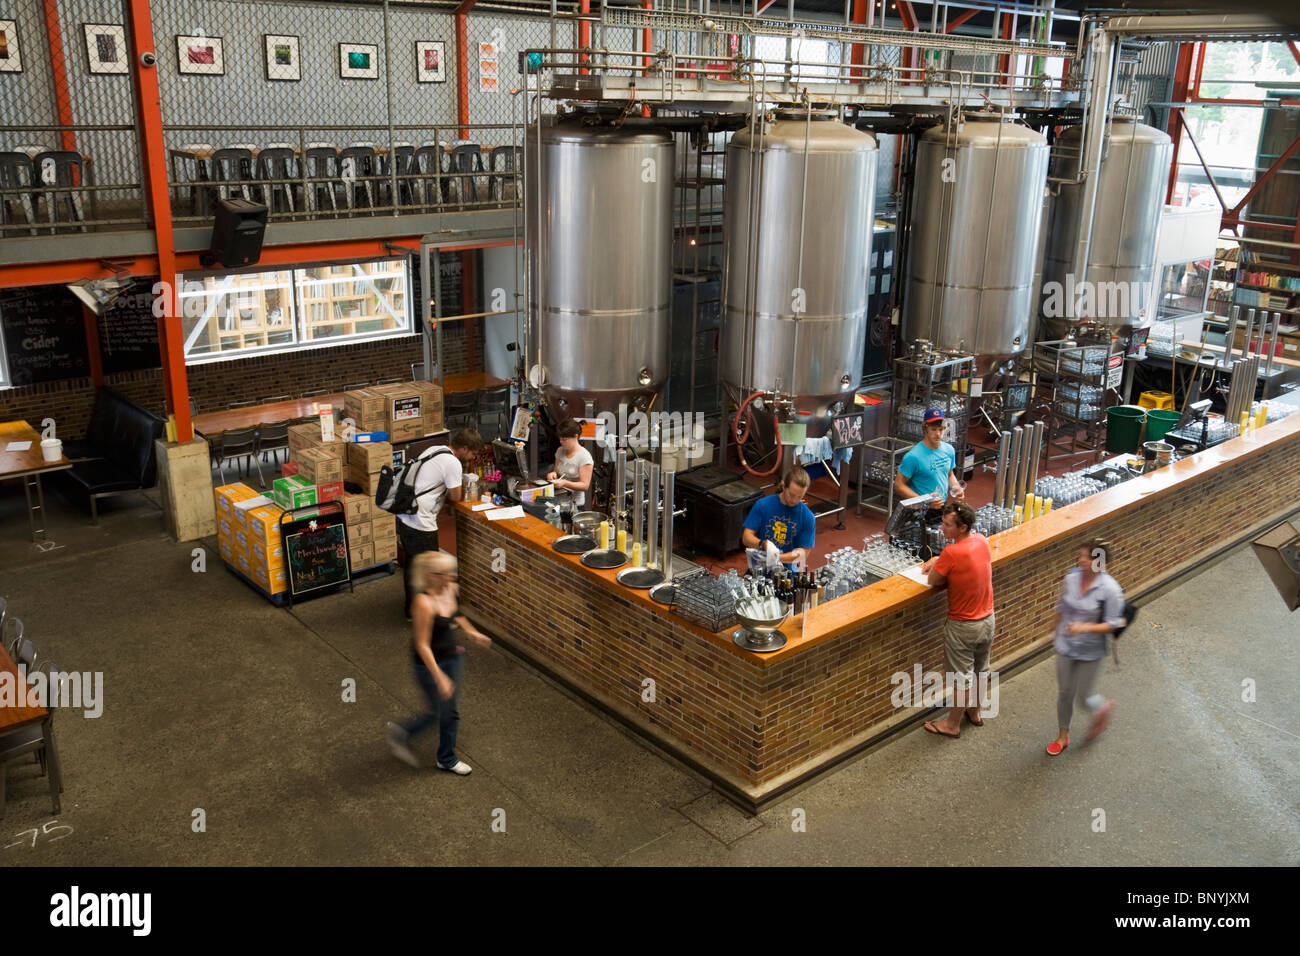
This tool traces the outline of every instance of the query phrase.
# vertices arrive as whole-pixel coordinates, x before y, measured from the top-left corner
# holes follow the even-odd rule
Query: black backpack
[[[1109,633],[1112,640],[1110,647],[1111,653],[1115,660],[1116,666],[1118,666],[1118,655],[1114,642],[1131,626],[1139,611],[1139,607],[1124,599],[1121,615],[1125,622],[1123,626]],[[1105,621],[1105,602],[1103,601],[1099,610],[1098,624]]]
[[[381,468],[376,488],[375,503],[378,508],[396,515],[415,514],[418,510],[418,499],[431,492],[443,487],[441,483],[416,495],[414,489],[419,472],[425,463],[440,455],[452,453],[447,447],[427,451],[413,461],[409,461],[396,470],[388,465]]]

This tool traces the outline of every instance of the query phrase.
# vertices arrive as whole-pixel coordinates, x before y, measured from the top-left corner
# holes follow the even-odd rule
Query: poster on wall
[[[377,53],[379,48],[375,45],[348,43],[339,43],[340,77],[346,79],[378,79]]]
[[[496,43],[486,42],[478,43],[479,51],[479,72],[480,92],[496,92],[498,88],[498,62],[499,48]]]
[[[109,74],[124,74],[128,73],[125,31],[123,25],[95,24],[83,24],[88,68],[90,73],[98,75]]]
[[[225,75],[225,69],[222,38],[198,35],[177,35],[178,61],[178,69],[181,74],[190,75]]]
[[[11,19],[0,19],[0,72],[10,72],[21,73],[22,69],[16,21]]]
[[[443,41],[416,41],[417,75],[417,81],[421,83],[441,83],[446,81],[445,62],[445,45]]]
[[[299,37],[291,35],[264,35],[264,42],[266,77],[271,81],[301,81],[299,45]]]

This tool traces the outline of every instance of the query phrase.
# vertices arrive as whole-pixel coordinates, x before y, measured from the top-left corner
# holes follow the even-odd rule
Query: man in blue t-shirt
[[[905,499],[936,492],[944,497],[931,503],[926,523],[938,523],[942,517],[942,509],[949,498],[962,499],[965,493],[953,472],[957,456],[952,445],[942,441],[945,418],[940,408],[927,408],[924,418],[923,441],[910,449],[901,460],[894,484],[896,497]]]
[[[790,568],[800,561],[806,569],[809,555],[814,546],[815,534],[815,516],[803,502],[811,481],[807,471],[796,465],[782,480],[778,494],[762,498],[752,508],[743,525],[742,542],[746,548],[762,548],[765,541],[771,541],[780,552],[779,560]]]

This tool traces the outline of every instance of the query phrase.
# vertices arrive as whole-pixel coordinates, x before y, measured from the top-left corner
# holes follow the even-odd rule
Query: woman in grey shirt
[[[1107,728],[1115,704],[1095,691],[1102,662],[1106,654],[1108,634],[1123,627],[1124,595],[1117,581],[1105,571],[1110,549],[1105,542],[1094,539],[1078,548],[1076,566],[1066,576],[1056,610],[1054,642],[1059,690],[1057,702],[1059,736],[1046,747],[1050,756],[1058,755],[1069,746],[1069,727],[1075,703],[1091,712],[1094,720],[1086,738],[1089,743]]]

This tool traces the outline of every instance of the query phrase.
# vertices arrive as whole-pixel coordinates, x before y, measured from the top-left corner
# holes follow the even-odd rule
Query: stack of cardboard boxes
[[[349,547],[349,562],[354,571],[364,569],[397,560],[395,517],[374,507],[371,497],[363,494],[346,494],[344,498],[345,516]]]
[[[360,432],[385,431],[391,443],[401,443],[419,439],[443,430],[443,402],[441,388],[429,382],[416,381],[409,383],[383,385],[345,392],[344,417],[351,418]]]
[[[288,587],[279,524],[283,509],[244,484],[236,483],[219,487],[215,490],[219,552],[226,563],[272,596],[286,591]]]

